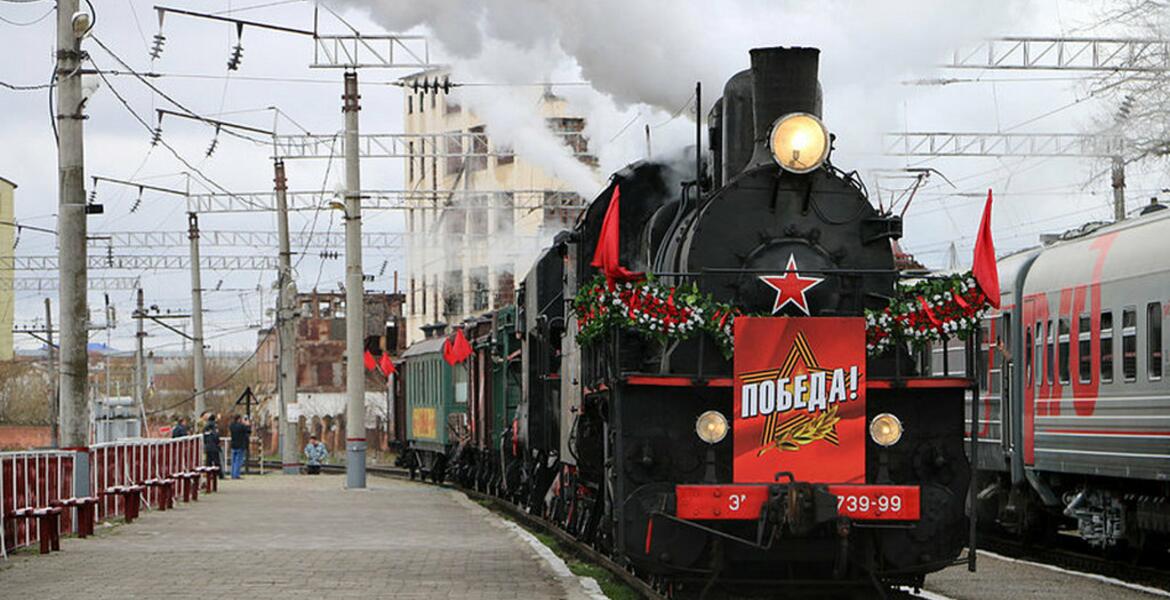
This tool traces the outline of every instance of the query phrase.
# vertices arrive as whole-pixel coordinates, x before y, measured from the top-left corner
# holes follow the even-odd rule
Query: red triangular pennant
[[[377,364],[373,356],[370,351],[366,350],[363,357],[364,365],[367,370],[374,370],[377,368]]]
[[[974,250],[972,273],[978,286],[987,297],[991,305],[996,308],[1000,308],[1000,287],[994,246],[991,229],[992,192],[989,188]]]
[[[446,362],[452,366],[467,359],[472,353],[472,347],[463,333],[462,329],[456,329],[454,336],[449,338],[444,342],[443,351],[443,357]]]
[[[607,280],[608,285],[612,288],[615,281],[626,281],[640,279],[644,274],[630,271],[620,264],[620,186],[615,184],[612,196],[604,217],[598,241],[592,261],[591,266],[600,268]]]
[[[393,361],[389,353],[382,353],[379,366],[383,374],[388,377],[391,374],[395,372],[395,369]]]

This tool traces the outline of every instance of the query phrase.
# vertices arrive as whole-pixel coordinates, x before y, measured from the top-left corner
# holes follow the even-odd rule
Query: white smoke
[[[442,0],[405,2],[394,0],[342,0],[349,5],[367,10],[381,25],[398,32],[420,27],[427,30],[462,79],[516,84],[558,78],[585,80],[588,88],[558,88],[587,119],[592,151],[599,155],[603,175],[631,160],[646,157],[645,125],[652,125],[651,146],[655,155],[694,142],[694,111],[686,107],[697,80],[704,85],[702,117],[718,97],[727,78],[749,65],[748,49],[767,46],[814,46],[822,49],[821,73],[825,94],[826,121],[845,147],[864,154],[876,151],[881,131],[904,128],[900,104],[915,91],[897,83],[904,78],[927,75],[954,49],[1017,23],[1026,4],[1015,0],[990,7],[979,0],[878,2],[831,0],[814,3],[770,0],[729,0],[717,3],[700,0]],[[568,153],[552,147],[553,136],[540,135],[530,102],[517,101],[517,92],[495,86],[468,95],[468,102],[496,132],[517,125],[536,154],[526,157],[568,179],[578,192],[598,176],[574,168]]]

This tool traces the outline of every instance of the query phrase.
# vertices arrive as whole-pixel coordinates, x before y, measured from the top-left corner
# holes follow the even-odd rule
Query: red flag
[[[991,229],[992,199],[992,193],[990,188],[981,220],[978,236],[975,245],[972,272],[978,286],[987,297],[991,305],[996,308],[1000,308],[1000,286],[996,258]]]
[[[620,260],[620,187],[615,183],[613,193],[603,221],[600,234],[591,265],[600,268],[607,280],[608,285],[612,288],[615,281],[627,281],[641,278],[644,274],[632,272],[621,265]]]
[[[377,368],[377,364],[372,354],[367,350],[364,353],[364,365],[367,370],[374,370]]]
[[[445,361],[452,366],[467,359],[472,353],[472,349],[470,344],[464,335],[462,329],[457,329],[453,338],[449,338],[444,342],[443,351],[443,357]]]
[[[395,369],[393,361],[388,353],[382,353],[379,366],[383,374],[388,377],[391,374],[395,372]]]

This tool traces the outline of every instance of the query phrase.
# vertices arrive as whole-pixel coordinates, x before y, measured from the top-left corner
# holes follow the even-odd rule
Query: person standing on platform
[[[307,461],[307,473],[313,475],[320,474],[322,462],[327,458],[328,454],[327,447],[315,436],[310,436],[310,440],[304,451]]]
[[[172,438],[180,438],[189,435],[189,431],[187,425],[187,420],[185,417],[181,417],[175,426],[172,430]]]
[[[231,461],[231,479],[240,479],[240,472],[244,462],[248,446],[251,433],[251,428],[250,421],[241,417],[240,415],[234,415],[233,421],[229,427],[230,435]]]
[[[207,419],[202,432],[204,448],[207,466],[221,467],[220,475],[222,478],[222,470],[220,452],[220,434],[217,426],[215,413],[208,415]]]

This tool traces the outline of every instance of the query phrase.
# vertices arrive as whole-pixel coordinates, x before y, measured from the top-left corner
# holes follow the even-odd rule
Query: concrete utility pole
[[[287,183],[283,161],[278,159],[274,162],[275,178],[275,194],[277,209],[279,260],[277,329],[279,356],[278,388],[279,392],[279,435],[282,470],[284,474],[299,474],[299,442],[297,435],[299,428],[288,421],[288,406],[296,402],[297,396],[295,330],[295,284],[292,273],[288,213],[286,197]]]
[[[190,257],[192,296],[192,310],[191,314],[193,331],[191,336],[193,352],[194,393],[194,413],[196,418],[206,410],[205,383],[204,336],[203,327],[201,274],[199,254],[199,240],[198,217],[196,213],[188,213],[189,223]]]
[[[1121,156],[1113,156],[1112,161],[1111,170],[1112,180],[1114,217],[1117,222],[1121,221],[1126,218],[1125,195],[1125,162]]]
[[[137,321],[135,367],[135,401],[143,412],[145,404],[146,383],[144,347],[144,340],[146,336],[144,325],[145,311],[143,290],[139,288],[136,295],[137,299],[136,311],[134,315]],[[145,430],[147,424],[143,421],[143,429]]]
[[[56,372],[56,363],[55,358],[56,350],[53,343],[51,303],[49,298],[44,298],[45,312],[46,334],[48,358],[49,362],[48,370],[51,374]],[[59,424],[58,420],[59,402],[59,395],[55,385],[50,398],[50,419],[51,423],[50,430],[51,437],[50,444],[52,448],[59,448]]]
[[[360,99],[356,72],[348,71],[344,74],[343,110],[345,117],[345,153],[346,175],[345,218],[346,250],[346,333],[347,367],[346,458],[347,488],[354,489],[367,487],[365,463],[367,446],[365,427],[364,318],[364,293],[361,238],[360,163],[358,143]]]
[[[80,38],[88,31],[90,17],[79,12],[79,0],[59,0],[57,4],[57,104],[55,116],[58,134],[59,196],[58,239],[61,344],[59,376],[61,445],[65,448],[79,450],[75,456],[74,495],[89,495],[88,432],[89,413],[87,336],[86,199],[84,185],[84,162]]]

